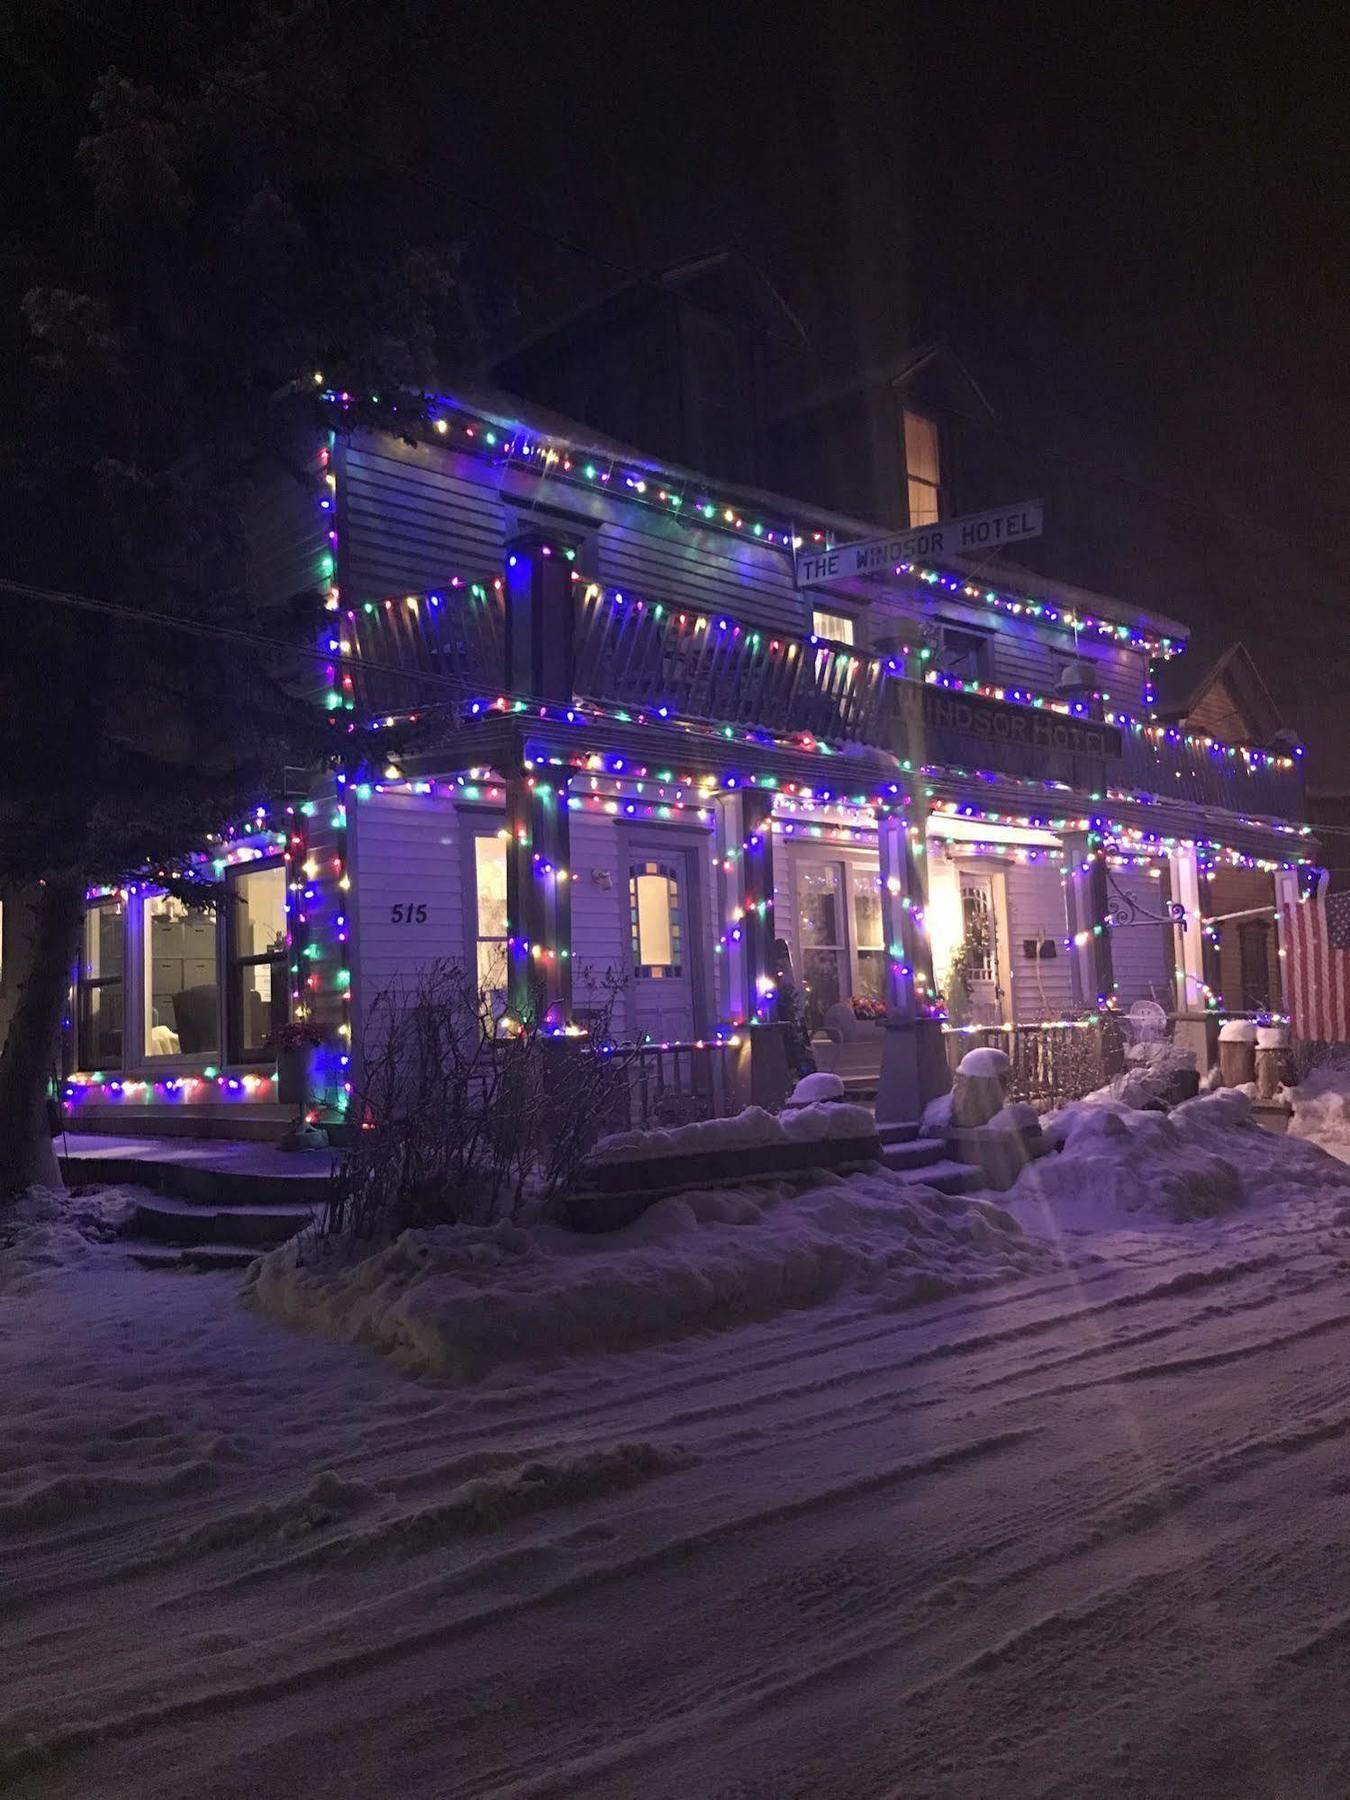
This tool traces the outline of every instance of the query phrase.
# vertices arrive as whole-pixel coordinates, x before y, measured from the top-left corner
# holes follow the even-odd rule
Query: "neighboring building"
[[[1307,849],[1300,765],[1239,652],[1175,715],[1159,711],[1153,679],[1185,647],[1185,626],[1003,564],[976,568],[919,560],[805,591],[795,584],[795,548],[868,537],[949,509],[954,432],[906,383],[896,423],[895,504],[872,521],[698,471],[496,390],[463,390],[378,431],[349,424],[340,395],[303,500],[276,495],[252,534],[251,584],[279,601],[316,578],[328,589],[333,716],[420,717],[427,738],[415,759],[327,779],[210,850],[238,898],[215,923],[186,913],[149,881],[92,902],[73,1018],[70,1091],[78,1124],[274,1131],[283,1118],[269,1031],[300,1012],[331,1033],[319,1104],[335,1117],[359,1074],[361,1019],[374,994],[440,957],[472,966],[503,1008],[541,999],[560,1028],[593,1018],[609,970],[622,979],[618,1030],[651,1043],[665,1079],[704,1094],[779,1095],[774,939],[785,940],[815,1028],[852,999],[882,1001],[898,1022],[894,1076],[882,1106],[915,1112],[936,1079],[931,1049],[941,1003],[1046,1065],[1100,1008],[1152,1001],[1203,1031],[1203,1014],[1280,1007],[1277,916]],[[735,435],[744,395],[717,427],[721,395],[696,357],[670,375],[664,445],[691,431],[747,471],[786,451],[770,431]],[[688,282],[612,298],[610,324],[650,350],[650,306],[666,316],[672,344],[707,343],[682,322]],[[622,379],[590,317],[576,322],[595,359],[571,404],[598,413]],[[1232,881],[1262,921],[1264,969],[1242,931],[1203,935]],[[549,345],[541,341],[514,356],[517,379],[548,389]],[[914,372],[980,407],[973,382],[929,357]],[[764,293],[716,285],[732,316],[763,317]],[[699,292],[726,271],[701,269]]]

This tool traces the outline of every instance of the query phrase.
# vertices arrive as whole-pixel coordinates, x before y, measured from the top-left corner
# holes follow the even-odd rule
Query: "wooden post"
[[[772,814],[772,790],[748,786],[716,796],[718,895],[722,920],[725,987],[729,1013],[734,1020],[753,1025],[773,1022],[777,1015],[772,950],[775,937]]]
[[[926,913],[928,892],[926,840],[927,809],[923,806],[902,807],[899,803],[882,802],[875,807],[878,836],[883,936],[887,954],[889,1004],[892,1010],[906,1017],[921,1017],[932,1004],[935,992],[931,944]]]
[[[533,528],[509,540],[506,550],[505,583],[505,656],[507,693],[568,706],[573,699],[576,602],[573,593],[573,545],[557,534]]]
[[[1065,894],[1075,996],[1079,1008],[1096,1012],[1105,1006],[1115,992],[1110,931],[1105,921],[1109,903],[1105,854],[1099,833],[1095,829],[1085,833],[1066,834],[1063,840],[1066,854]]]
[[[505,784],[507,847],[507,951],[508,1005],[511,1013],[523,1020],[538,1017],[560,1025],[569,1020],[572,994],[568,781],[522,768],[509,772]]]

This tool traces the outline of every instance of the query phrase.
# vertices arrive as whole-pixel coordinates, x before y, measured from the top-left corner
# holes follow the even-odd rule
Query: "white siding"
[[[622,979],[625,969],[624,932],[627,920],[627,901],[619,869],[617,833],[613,817],[597,810],[582,808],[571,813],[569,827],[572,882],[572,954],[574,1001],[581,1006],[602,1004],[605,998],[605,975],[610,971]],[[626,990],[615,1004],[614,1021],[615,1029],[628,1030],[631,1024]]]
[[[795,590],[790,558],[784,551],[712,531],[702,531],[677,521],[632,509],[628,518],[607,521],[600,530],[598,578],[604,583],[672,604],[714,614],[723,611],[738,621],[793,633],[809,632],[808,601]]]
[[[358,1039],[363,1015],[381,991],[415,982],[419,972],[438,959],[463,961],[465,954],[464,881],[458,825],[453,804],[438,797],[379,793],[349,806],[349,843],[352,885],[349,899],[353,957],[353,1011]],[[394,907],[414,907],[413,923],[395,923]],[[426,919],[418,921],[415,908],[426,905]]]
[[[1071,957],[1062,944],[1066,929],[1065,900],[1059,864],[1006,864],[1006,882],[1010,963],[1014,1022],[1030,1023],[1070,1016],[1075,1009]],[[1055,942],[1055,957],[1031,960],[1024,955],[1024,940],[1036,938],[1042,930]]]
[[[430,445],[411,446],[393,438],[369,438],[345,448],[338,465],[340,538],[339,574],[345,600],[351,602],[434,589],[454,575],[477,579],[495,576],[503,567],[505,514],[490,467],[472,458]]]

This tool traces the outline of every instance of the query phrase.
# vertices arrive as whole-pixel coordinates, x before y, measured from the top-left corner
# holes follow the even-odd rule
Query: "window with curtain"
[[[941,486],[939,430],[936,421],[924,415],[905,409],[902,415],[909,523],[911,527],[934,523],[941,517]]]
[[[476,903],[475,923],[476,977],[479,990],[489,1001],[494,1013],[504,1012],[507,1001],[507,848],[505,835],[477,835],[474,840]]]
[[[77,981],[76,1033],[78,1066],[90,1071],[123,1066],[125,939],[125,906],[120,898],[101,901],[89,907],[85,915]]]
[[[674,869],[653,861],[646,861],[631,867],[629,889],[633,960],[636,974],[641,979],[677,978],[682,972],[681,928],[679,882]]]
[[[286,1023],[290,1006],[286,941],[286,870],[283,862],[244,865],[230,870],[227,875],[228,1031],[228,1055],[231,1062],[269,1061],[274,1053],[268,1042],[272,1033]]]
[[[856,626],[852,617],[821,610],[812,610],[812,631],[815,636],[851,646],[856,643]]]

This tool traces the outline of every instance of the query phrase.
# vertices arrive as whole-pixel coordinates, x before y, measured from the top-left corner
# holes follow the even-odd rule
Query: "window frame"
[[[901,445],[906,487],[906,513],[908,525],[912,529],[939,522],[943,515],[943,435],[940,422],[936,416],[902,402],[900,425]],[[936,481],[914,472],[910,465],[908,420],[912,419],[931,429],[937,474]],[[916,520],[913,493],[916,487],[932,497],[934,515],[933,519]]]
[[[223,1009],[224,1015],[224,1046],[221,1059],[228,1066],[248,1067],[275,1061],[276,1053],[262,1045],[259,1054],[249,1054],[242,1027],[242,988],[236,989],[236,978],[244,969],[272,964],[274,980],[279,976],[285,1016],[278,1021],[275,997],[271,1006],[274,1028],[290,1020],[291,991],[289,945],[284,941],[281,949],[245,956],[236,954],[239,901],[236,896],[239,883],[246,878],[275,868],[283,871],[283,883],[287,864],[283,855],[262,857],[232,866],[226,870],[226,899]],[[288,922],[284,927],[284,939],[290,935]],[[283,918],[288,919],[288,912],[283,907]],[[221,997],[218,981],[218,1003]]]
[[[76,965],[75,1002],[73,1013],[75,1064],[77,1070],[93,1072],[112,1066],[104,1059],[86,1059],[84,995],[88,992],[116,987],[122,989],[121,1054],[115,1068],[125,1070],[128,1065],[128,1000],[130,989],[127,979],[130,943],[129,938],[130,907],[121,894],[103,896],[97,900],[86,902],[82,916],[80,950]],[[88,921],[92,913],[115,909],[120,913],[122,925],[122,946],[121,973],[116,976],[90,978],[86,973]]]
[[[509,932],[479,935],[479,887],[477,845],[479,839],[494,840],[507,846],[504,813],[466,805],[455,810],[460,827],[466,901],[463,910],[464,967],[466,974],[472,974],[476,989],[479,984],[479,949],[481,944],[492,943],[501,945],[503,963],[502,1014],[510,1010],[510,969],[508,952]],[[507,874],[509,894],[509,860]]]
[[[683,878],[680,871],[672,864],[642,857],[639,861],[628,860],[628,890],[631,958],[635,978],[639,980],[683,980],[685,975],[685,956],[686,938],[682,901]],[[640,905],[637,885],[641,877],[664,878],[666,883],[667,915],[667,932],[672,961],[653,965],[641,961]]]
[[[934,660],[935,671],[944,674],[956,674],[958,679],[990,683],[994,678],[994,652],[995,634],[957,621],[939,618],[934,621],[938,636],[937,654]],[[965,675],[951,669],[947,662],[952,635],[965,640],[967,644],[975,649],[977,666],[971,674]]]
[[[837,644],[853,649],[858,647],[859,620],[852,614],[846,611],[837,611],[825,606],[813,606],[811,616],[811,632],[813,637],[832,644]],[[846,625],[850,634],[846,637],[840,637],[820,628],[823,620]]]

